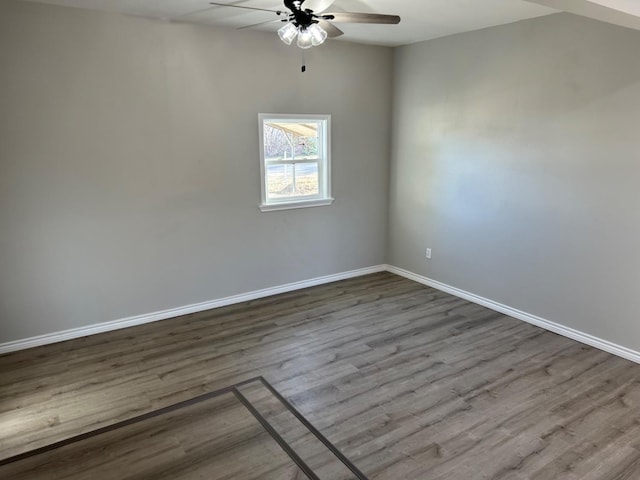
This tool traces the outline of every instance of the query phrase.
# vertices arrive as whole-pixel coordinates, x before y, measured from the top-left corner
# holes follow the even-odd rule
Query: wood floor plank
[[[373,480],[406,478],[411,479],[589,480],[640,479],[640,366],[460,299],[388,273],[379,273],[159,322],[0,356],[0,459],[18,453],[262,374]]]

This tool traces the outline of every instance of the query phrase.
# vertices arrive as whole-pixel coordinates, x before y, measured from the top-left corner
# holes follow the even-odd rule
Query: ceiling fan
[[[398,24],[401,20],[399,16],[369,13],[342,12],[324,13],[336,0],[316,0],[314,4],[317,4],[316,11],[302,7],[306,0],[284,0],[284,7],[288,10],[273,10],[234,4],[210,2],[210,5],[238,8],[261,11],[271,12],[283,18],[246,26],[240,28],[248,28],[279,21],[285,23],[278,31],[278,35],[283,42],[290,45],[297,36],[297,46],[304,49],[322,44],[328,38],[337,38],[345,33],[332,23]]]

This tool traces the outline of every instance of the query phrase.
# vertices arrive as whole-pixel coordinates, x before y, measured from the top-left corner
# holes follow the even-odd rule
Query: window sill
[[[269,204],[268,205],[262,204],[258,206],[262,212],[266,212],[284,210],[314,207],[331,205],[335,200],[332,198],[328,198],[324,199],[320,199],[303,201],[296,201],[284,203]]]

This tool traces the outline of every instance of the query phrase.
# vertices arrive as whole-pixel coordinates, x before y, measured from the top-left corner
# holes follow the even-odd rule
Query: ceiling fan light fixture
[[[317,24],[314,23],[308,27],[307,31],[311,34],[312,46],[316,46],[320,45],[326,41],[328,35],[326,31]]]
[[[308,27],[300,27],[298,34],[297,45],[299,48],[306,49],[313,47],[313,35]]]
[[[280,38],[285,44],[290,45],[298,34],[298,29],[293,23],[289,22],[282,27],[278,30],[278,34]]]

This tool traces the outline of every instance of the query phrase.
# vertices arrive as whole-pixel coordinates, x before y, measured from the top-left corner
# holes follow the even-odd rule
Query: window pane
[[[319,185],[318,162],[312,162],[308,163],[304,163],[267,165],[267,177],[268,197],[272,199],[291,197],[310,196],[318,195],[320,191]]]
[[[297,196],[312,195],[318,195],[319,193],[318,163],[297,163],[295,166],[295,191]]]
[[[267,176],[268,198],[279,198],[292,196],[294,192],[293,177],[293,171],[294,165],[267,165]]]
[[[318,159],[318,140],[319,122],[291,123],[265,122],[264,127],[264,153],[266,161],[277,159]]]

